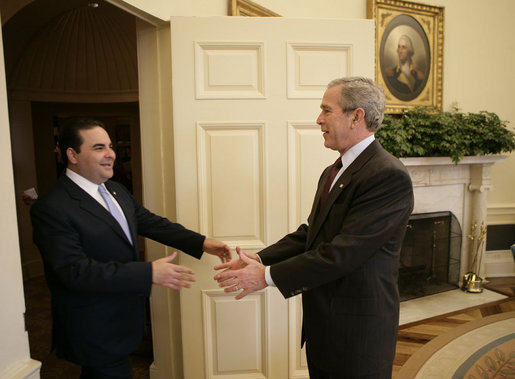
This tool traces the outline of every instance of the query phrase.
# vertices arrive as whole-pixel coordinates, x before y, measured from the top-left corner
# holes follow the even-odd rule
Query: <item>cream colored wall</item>
[[[515,25],[512,21],[512,16],[515,12],[515,2],[511,0],[499,0],[488,3],[482,0],[441,0],[435,1],[420,1],[428,4],[445,7],[444,35],[444,77],[443,100],[444,110],[450,110],[456,103],[464,112],[477,112],[483,110],[495,112],[504,120],[508,121],[511,129],[515,131],[515,107],[511,104],[515,85],[512,65],[515,60],[515,39],[509,37],[515,35]],[[366,0],[253,0],[257,3],[285,17],[323,17],[366,18]],[[511,153],[503,163],[496,164],[492,169],[491,176],[492,188],[488,195],[488,219],[490,224],[515,223],[515,196],[513,195],[515,186],[515,154]],[[193,0],[186,2],[178,0],[129,0],[125,2],[141,7],[146,11],[164,19],[169,19],[170,15],[185,15],[210,16],[227,14],[229,0]]]
[[[515,131],[515,108],[513,104],[513,96],[515,89],[515,76],[513,66],[515,59],[515,39],[511,38],[515,33],[515,25],[512,18],[515,13],[515,2],[511,0],[500,0],[488,3],[482,0],[440,0],[435,2],[429,1],[420,1],[428,4],[445,7],[444,14],[444,73],[443,104],[444,110],[451,110],[456,103],[462,111],[468,112],[489,111],[497,113],[502,120],[508,121],[511,129]],[[333,17],[366,18],[366,0],[343,1],[335,0],[318,1],[302,0],[254,0],[259,4],[287,17]],[[491,174],[492,188],[488,195],[488,224],[498,224],[515,223],[515,153],[511,153],[505,162],[494,165]]]
[[[25,307],[24,298],[16,215],[14,185],[11,152],[6,87],[5,72],[2,64],[0,68],[0,197],[0,209],[2,209],[2,217],[0,217],[0,239],[2,243],[2,262],[0,266],[0,300],[2,310],[0,314],[0,371],[0,378],[15,377],[11,375],[25,370],[27,365],[34,367],[33,360],[31,364],[27,331],[25,331],[24,318]],[[3,62],[3,44],[0,30],[0,62]]]
[[[515,128],[515,108],[511,105],[515,79],[511,65],[515,60],[515,26],[511,18],[515,11],[515,3],[511,0],[498,0],[494,2],[486,2],[482,0],[440,0],[426,4],[445,6],[444,83],[444,107],[447,111],[455,102],[465,111],[487,110],[497,112],[501,118],[510,122],[511,128]],[[23,325],[24,306],[19,247],[17,238],[15,204],[7,107],[5,75],[1,64],[0,81],[0,143],[2,143],[0,165],[0,200],[4,211],[0,220],[0,237],[3,242],[2,264],[0,270],[0,299],[2,306],[0,317],[0,377],[20,359],[29,359],[28,340]],[[366,0],[253,0],[258,3],[286,17],[323,17],[366,18]],[[493,187],[488,197],[489,221],[496,223],[515,223],[515,198],[513,194],[515,186],[515,155],[511,154],[507,161],[493,166],[491,179]],[[181,0],[110,0],[114,3],[125,3],[163,20],[168,20],[171,15],[221,16],[227,14],[229,0],[190,0],[186,2]],[[0,52],[3,56],[2,43],[0,38]]]
[[[515,2],[508,0],[500,0],[487,3],[481,0],[441,0],[441,5],[445,6],[444,93],[444,107],[449,108],[455,101],[463,111],[475,112],[485,110],[497,113],[501,119],[509,121],[510,128],[515,131],[515,108],[513,104],[513,96],[515,89],[515,76],[513,72],[513,64],[515,60],[515,41],[512,37],[515,33],[515,25],[512,18],[515,13]],[[515,153],[512,153],[506,161],[493,166],[491,176],[493,188],[488,195],[488,218],[489,224],[515,223]]]

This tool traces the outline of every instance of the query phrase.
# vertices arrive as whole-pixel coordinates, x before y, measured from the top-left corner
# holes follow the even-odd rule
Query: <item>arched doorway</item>
[[[29,334],[32,358],[43,362],[42,377],[47,377],[47,370],[61,370],[61,377],[66,377],[71,367],[51,367],[45,361],[50,358],[50,332],[51,326],[49,306],[48,292],[41,291],[44,286],[42,263],[38,252],[32,242],[32,231],[29,215],[29,207],[21,200],[23,191],[33,187],[39,192],[44,191],[57,177],[57,164],[54,151],[56,130],[63,119],[73,116],[85,116],[97,118],[105,122],[117,151],[120,177],[140,202],[142,197],[141,160],[138,94],[138,79],[136,41],[136,17],[106,2],[94,2],[79,0],[38,0],[19,3],[20,9],[9,9],[7,2],[0,2],[3,25],[4,51],[10,122],[21,260],[26,291],[36,288],[26,299],[26,321]],[[148,366],[152,360],[152,341],[145,341],[144,373],[148,377]],[[42,332],[31,333],[31,325]],[[144,256],[144,245],[140,241],[140,251]]]

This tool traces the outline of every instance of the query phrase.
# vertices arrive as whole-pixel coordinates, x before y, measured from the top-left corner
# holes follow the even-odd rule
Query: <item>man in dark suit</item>
[[[227,245],[222,242],[208,238],[152,213],[136,202],[126,188],[111,180],[115,156],[109,136],[101,122],[87,119],[76,119],[67,123],[60,131],[59,142],[66,171],[50,189],[37,200],[31,209],[34,239],[42,255],[47,282],[51,291],[53,323],[53,345],[58,356],[82,366],[81,378],[132,378],[132,370],[128,355],[139,347],[144,330],[145,321],[144,299],[151,294],[152,283],[180,291],[194,281],[192,269],[171,263],[177,254],[150,262],[138,262],[137,237],[141,235],[181,250],[199,259],[204,252],[219,256],[223,262],[230,260],[231,253]]]
[[[308,223],[257,254],[247,254],[237,249],[240,259],[220,265],[214,269],[225,269],[214,277],[227,292],[242,291],[235,297],[239,299],[269,285],[275,285],[286,298],[302,293],[303,311],[302,343],[306,343],[308,366],[311,378],[391,378],[398,329],[399,303],[397,284],[400,249],[408,220],[413,207],[413,191],[409,174],[400,161],[386,152],[374,138],[374,133],[382,122],[385,103],[383,90],[369,79],[353,77],[334,80],[329,84],[322,101],[320,114],[317,120],[323,133],[325,147],[338,151],[340,156],[333,166],[327,168],[321,175]],[[337,176],[328,180],[332,170]]]

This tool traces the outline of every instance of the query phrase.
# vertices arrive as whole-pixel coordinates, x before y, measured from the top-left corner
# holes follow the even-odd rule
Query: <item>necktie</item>
[[[331,186],[332,183],[337,174],[342,167],[342,161],[340,156],[334,163],[331,168],[330,172],[325,182],[323,191],[322,193],[320,203],[322,207],[329,193]]]
[[[132,245],[132,240],[127,221],[123,216],[118,208],[114,203],[110,196],[102,185],[98,185],[98,189],[102,197],[106,203],[109,211],[111,214],[117,221],[120,225],[126,235],[128,239]]]

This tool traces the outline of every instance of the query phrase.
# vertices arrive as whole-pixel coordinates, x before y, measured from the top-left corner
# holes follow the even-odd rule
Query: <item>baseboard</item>
[[[484,266],[485,277],[508,277],[515,276],[515,264],[511,250],[492,250],[490,251],[486,251],[484,259],[485,268]]]
[[[0,373],[0,379],[39,379],[40,377],[41,362],[31,359],[23,361],[17,361],[13,363]]]

